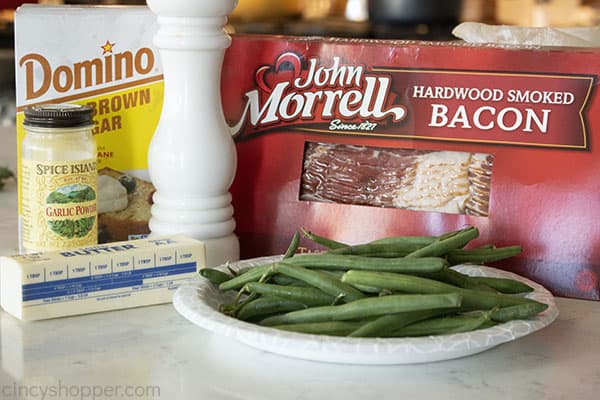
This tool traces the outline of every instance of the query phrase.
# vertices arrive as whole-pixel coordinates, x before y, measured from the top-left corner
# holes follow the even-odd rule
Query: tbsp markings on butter
[[[22,320],[35,320],[171,302],[174,291],[182,281],[195,275],[205,264],[205,250],[202,242],[183,236],[176,236],[167,238],[151,238],[58,251],[20,255],[9,257],[0,257],[0,302],[4,310]]]

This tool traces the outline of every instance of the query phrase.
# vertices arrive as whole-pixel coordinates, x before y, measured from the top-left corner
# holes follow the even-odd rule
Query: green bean
[[[496,322],[490,319],[491,320],[486,321],[480,325],[477,329],[484,329],[492,327],[498,325],[498,322]]]
[[[303,228],[301,230],[304,236],[309,239],[316,243],[321,245],[329,249],[335,249],[340,248],[347,247],[347,244],[341,243],[316,234]]]
[[[435,237],[417,236],[413,237],[407,236],[395,237],[387,238],[363,244],[353,245],[328,251],[328,254],[349,254],[370,257],[374,256],[384,258],[403,257],[435,241]]]
[[[387,244],[361,244],[359,245],[355,245],[328,251],[327,254],[336,254],[357,255],[365,257],[375,256],[382,258],[388,258],[403,257],[421,247],[401,248],[391,247]]]
[[[480,309],[490,309],[496,306],[505,307],[523,304],[542,304],[534,300],[522,297],[517,297],[496,293],[466,289],[460,289],[460,292],[463,296],[463,306],[467,309],[471,309],[475,310]]]
[[[359,299],[364,298],[365,295],[350,285],[344,283],[332,276],[319,271],[311,270],[298,266],[288,265],[283,262],[276,267],[277,272],[305,282],[335,297],[341,296],[344,302],[348,302]]]
[[[414,251],[406,256],[407,258],[422,257],[439,257],[444,255],[451,250],[457,249],[463,247],[472,240],[478,237],[479,233],[478,229],[474,227],[467,228],[444,235],[437,240],[426,246]]]
[[[432,243],[438,239],[436,236],[393,236],[391,237],[387,237],[369,242],[368,244],[372,245],[381,244],[386,244],[394,246],[401,246],[406,245],[407,247],[412,246],[419,247],[423,247]]]
[[[243,288],[236,296],[234,302],[227,304],[221,304],[219,307],[219,311],[229,316],[236,317],[240,308],[259,297],[257,294],[251,294],[242,299],[242,297],[244,292]]]
[[[344,255],[321,253],[323,254],[309,254],[301,255],[282,261],[282,264],[301,266],[307,268],[315,268],[337,270],[347,270],[351,269],[372,270],[394,272],[415,273],[434,272],[439,271],[447,266],[447,262],[442,258],[436,257],[427,257],[410,259],[406,258],[390,258],[366,257],[351,255]]]
[[[342,276],[341,281],[353,285],[357,284],[386,289],[396,290],[407,293],[419,294],[426,293],[446,293],[460,290],[460,288],[438,281],[417,276],[387,272],[371,271],[349,270]]]
[[[528,293],[534,291],[534,289],[528,285],[520,281],[515,280],[507,278],[498,278],[492,277],[474,276],[470,277],[473,281],[487,285],[502,293],[511,294]]]
[[[296,301],[274,297],[259,297],[241,306],[237,312],[236,317],[241,320],[247,321],[259,317],[265,317],[277,313],[293,311],[307,308],[307,305]]]
[[[228,264],[227,265],[227,269],[234,277],[237,276],[241,275],[255,268],[256,267],[250,266],[245,266],[235,270]]]
[[[422,247],[430,244],[439,238],[432,236],[402,236],[388,237],[356,245],[350,245],[317,235],[312,232],[302,229],[304,236],[315,242],[329,249],[328,253],[335,254],[350,254],[367,256],[390,257],[402,257]]]
[[[386,289],[384,289],[372,286],[356,284],[353,284],[354,287],[364,293],[373,294],[385,295],[386,294],[391,294],[392,292]]]
[[[273,316],[262,320],[259,324],[268,326],[295,323],[306,323],[347,320],[373,317],[393,313],[443,308],[455,308],[461,306],[461,295],[456,292],[436,295],[394,295],[363,298],[349,303],[332,306],[320,306]]]
[[[341,279],[341,278],[345,272],[346,271],[340,270],[336,270],[318,269],[312,269],[329,275],[338,279],[338,280]]]
[[[270,277],[270,280],[268,281],[278,285],[286,285],[301,286],[307,287],[308,285],[304,282],[299,280],[282,274],[276,273]]]
[[[381,288],[372,287],[364,285],[351,285],[353,286],[357,289],[361,291],[361,292],[374,294],[376,293],[378,294],[382,292]],[[317,269],[317,271],[319,271],[323,273],[328,274],[340,280],[343,275],[344,275],[345,271],[341,270],[333,270]]]
[[[421,276],[450,284],[461,288],[468,289],[487,291],[492,292],[496,292],[498,291],[486,285],[482,282],[475,281],[472,277],[450,268],[445,268],[438,272],[426,274],[422,274]]]
[[[517,319],[527,319],[531,318],[547,309],[549,305],[542,303],[537,302],[533,303],[522,304],[501,308],[493,312],[491,316],[492,320],[498,322],[505,322]]]
[[[274,328],[289,331],[311,334],[315,334],[335,336],[345,336],[358,328],[361,324],[361,322],[342,321],[330,321],[328,322],[307,323],[289,324],[277,325],[271,326]]]
[[[472,331],[480,328],[490,320],[490,312],[482,312],[477,315],[467,315],[449,316],[437,318],[433,318],[411,324],[399,329],[392,334],[396,337],[414,337],[436,335],[460,333]]]
[[[447,232],[441,235],[435,237],[436,241],[439,241],[447,239],[462,233],[466,230],[472,229],[472,227],[466,227],[468,228],[464,228],[452,231]]]
[[[523,251],[521,246],[505,246],[507,247],[494,248],[458,249],[450,250],[446,256],[451,265],[463,264],[464,263],[480,264],[497,261],[509,258],[519,254]]]
[[[332,305],[337,297],[325,293],[317,288],[309,287],[302,287],[278,285],[254,282],[250,282],[244,286],[248,291],[262,295],[281,298],[298,302],[310,306]]]
[[[362,285],[351,285],[353,286],[357,289],[364,293],[373,294],[380,294],[383,290],[380,288],[370,286]],[[324,273],[329,274],[335,277],[339,280],[341,280],[342,276],[344,275],[345,271],[341,270],[317,270]]]
[[[372,241],[371,242],[354,245],[349,245],[326,238],[305,230],[303,230],[304,235],[315,242],[329,249],[328,254],[348,254],[366,256],[375,256],[383,258],[394,257],[402,257],[418,249],[435,241],[437,237],[429,236],[405,236],[389,237]]]
[[[233,278],[234,277],[222,271],[212,268],[205,267],[199,271],[200,275],[207,279],[213,284],[218,286],[220,284]]]
[[[385,289],[396,290],[408,293],[429,293],[427,294],[459,292],[463,295],[462,306],[468,309],[490,309],[496,306],[504,307],[527,303],[536,302],[533,300],[520,297],[515,297],[496,293],[458,288],[458,287],[434,280],[410,275],[382,272],[352,270],[345,273],[341,281],[351,284],[356,283],[369,286],[381,287]]]
[[[227,281],[223,282],[219,285],[219,289],[223,291],[238,289],[242,288],[247,282],[257,281],[263,277],[263,276],[273,274],[275,270],[277,263],[267,264],[258,266],[247,271]]]
[[[380,288],[363,285],[351,285],[353,286],[357,289],[361,291],[361,292],[373,294],[380,294],[382,293],[382,289]],[[339,280],[341,280],[341,277],[344,275],[345,271],[343,270],[334,270],[318,269],[316,270],[330,275],[335,277]]]
[[[208,268],[200,273],[222,290],[240,290],[233,303],[219,306],[224,313],[244,320],[295,332],[355,337],[374,337],[417,336],[454,333],[484,328],[515,319],[532,318],[546,309],[548,305],[515,294],[533,291],[528,285],[512,279],[469,276],[449,267],[461,263],[484,263],[496,261],[517,255],[522,251],[520,246],[496,247],[490,244],[468,249],[464,247],[480,235],[476,227],[469,227],[437,236],[397,236],[351,245],[318,235],[305,229],[295,232],[281,261],[255,267],[243,272],[228,273]],[[301,235],[328,250],[317,254],[297,254]]]
[[[300,236],[298,232],[295,232],[293,236],[290,244],[283,257],[283,259],[289,258],[295,255],[296,252],[298,248],[300,239]]]
[[[351,332],[348,336],[353,337],[387,337],[393,332],[405,326],[415,322],[441,315],[448,312],[447,310],[440,310],[437,309],[433,310],[413,311],[384,315],[363,324],[355,330]]]

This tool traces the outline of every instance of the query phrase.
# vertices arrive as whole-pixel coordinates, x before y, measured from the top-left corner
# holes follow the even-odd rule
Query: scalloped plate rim
[[[559,312],[551,293],[541,285],[514,273],[486,266],[464,264],[453,267],[460,271],[472,275],[505,277],[522,281],[533,287],[535,291],[525,296],[547,303],[549,307],[534,319],[513,321],[473,332],[436,336],[412,338],[354,338],[326,336],[282,331],[241,321],[225,315],[216,310],[217,300],[225,298],[207,281],[198,275],[183,283],[176,291],[173,298],[173,304],[177,312],[194,324],[214,333],[228,337],[260,350],[300,359],[326,362],[371,365],[411,364],[449,360],[479,353],[530,334],[551,324],[557,317]],[[224,270],[228,267],[238,269],[248,266],[255,266],[279,260],[282,256],[268,256],[219,265],[217,269]]]

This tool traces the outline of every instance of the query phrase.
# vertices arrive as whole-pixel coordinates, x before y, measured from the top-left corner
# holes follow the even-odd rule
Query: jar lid
[[[24,125],[37,127],[56,128],[70,128],[86,126],[92,124],[92,117],[93,111],[91,107],[85,105],[71,104],[49,104],[45,105],[30,107],[24,110],[25,118]]]

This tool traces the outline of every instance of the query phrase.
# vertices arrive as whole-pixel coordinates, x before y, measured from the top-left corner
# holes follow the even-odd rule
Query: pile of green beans
[[[532,318],[546,309],[547,305],[524,297],[532,288],[522,282],[506,278],[474,277],[458,272],[452,266],[465,263],[480,264],[501,260],[517,255],[522,251],[520,246],[497,247],[490,245],[467,249],[467,245],[480,235],[476,227],[469,227],[437,236],[410,236],[390,237],[358,245],[348,245],[305,230],[301,231],[304,237],[325,248],[322,253],[298,254],[301,233],[294,234],[289,247],[280,261],[237,272],[204,268],[199,273],[222,291],[238,291],[233,302],[221,305],[220,311],[238,319],[283,330],[315,334],[357,337],[410,337],[449,334],[481,329],[512,320]]]

